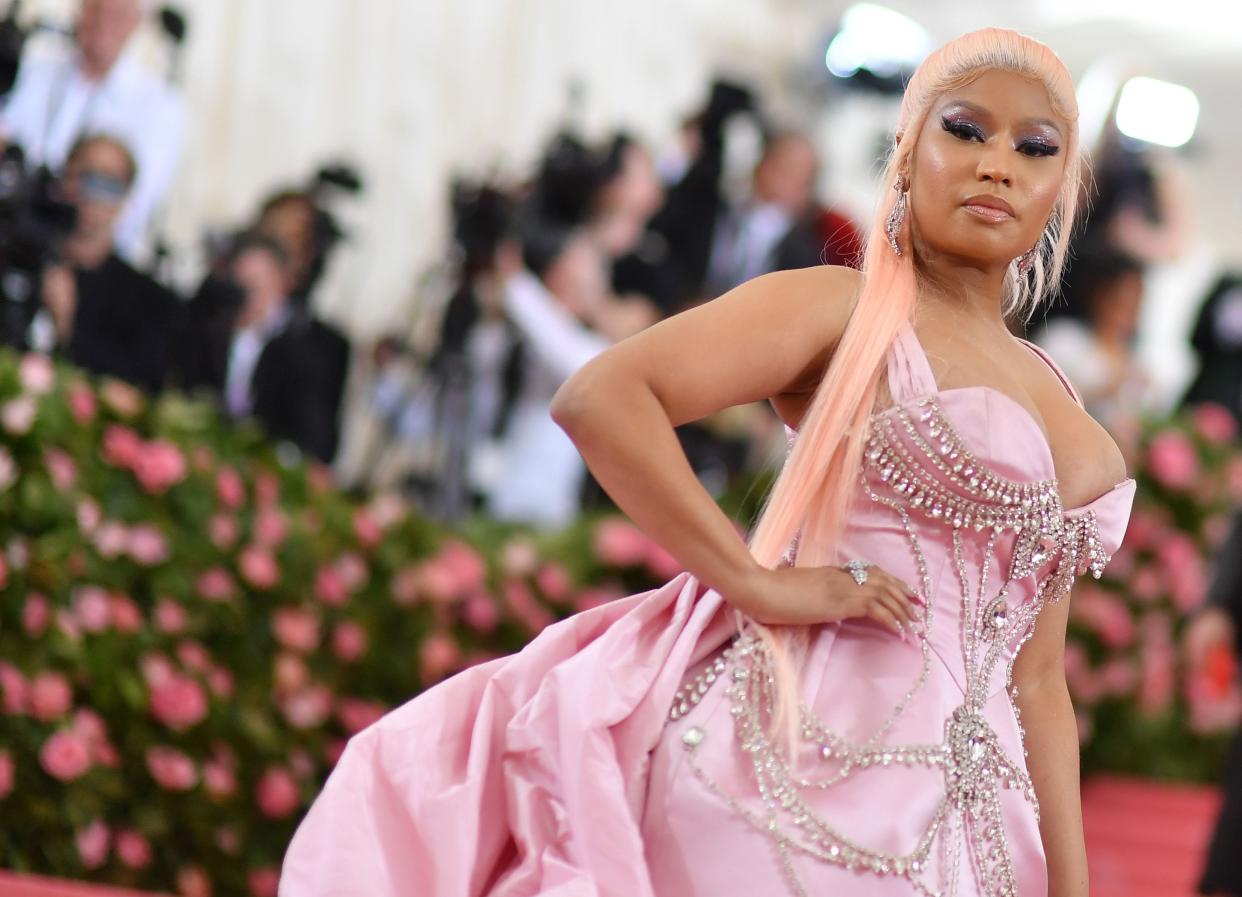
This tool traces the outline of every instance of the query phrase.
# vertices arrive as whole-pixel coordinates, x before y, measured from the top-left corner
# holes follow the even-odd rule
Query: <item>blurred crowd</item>
[[[858,229],[847,218],[817,201],[821,156],[807,135],[774,127],[747,88],[717,82],[702,110],[682,124],[679,152],[661,157],[623,132],[594,144],[567,132],[555,135],[530,181],[518,184],[459,183],[453,188],[454,260],[442,309],[414,339],[388,341],[379,349],[372,398],[386,425],[374,442],[377,462],[366,466],[377,478],[394,477],[415,493],[430,513],[450,520],[479,509],[496,519],[558,528],[606,500],[583,466],[575,448],[548,415],[552,395],[570,374],[605,347],[767,271],[821,264],[856,264],[861,247]],[[709,490],[719,494],[738,473],[760,467],[779,427],[769,410],[757,408],[735,409],[678,430],[691,465]],[[729,177],[725,133],[740,120],[760,135],[758,156],[742,178]]]
[[[362,189],[359,177],[344,167],[326,168],[300,184],[259,199],[249,221],[211,240],[207,276],[184,296],[161,277],[159,219],[185,143],[187,111],[173,79],[136,62],[130,45],[149,8],[139,0],[79,0],[74,28],[57,52],[25,52],[0,112],[0,340],[17,347],[55,353],[92,372],[121,378],[150,393],[169,388],[210,396],[230,419],[255,420],[274,437],[328,463],[340,453],[347,381],[370,421],[352,447],[358,486],[404,488],[433,516],[452,521],[477,510],[502,519],[554,528],[607,501],[547,412],[552,394],[571,373],[605,347],[767,271],[823,264],[857,264],[862,242],[858,226],[823,198],[824,164],[814,134],[781,127],[744,84],[716,82],[698,111],[681,123],[677,145],[656,150],[624,132],[593,140],[566,128],[551,138],[529,176],[519,181],[458,181],[445,187],[454,227],[436,276],[420,282],[417,321],[375,345],[356,346],[315,313],[315,293],[344,234],[332,209],[342,195]],[[1127,447],[1135,444],[1140,416],[1153,405],[1152,377],[1134,350],[1149,270],[1180,259],[1192,241],[1189,190],[1174,156],[1105,128],[1091,152],[1092,174],[1081,187],[1090,214],[1077,228],[1062,301],[1031,332],[1066,370],[1096,417]],[[678,430],[692,466],[713,494],[768,463],[784,435],[773,413],[757,406],[732,410]],[[1206,298],[1192,338],[1202,366],[1182,401],[1219,403],[1242,418],[1242,279],[1225,275]],[[737,165],[738,128],[758,136],[753,156]]]

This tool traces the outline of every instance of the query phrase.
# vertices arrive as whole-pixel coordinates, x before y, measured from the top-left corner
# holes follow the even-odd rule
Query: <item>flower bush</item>
[[[590,518],[560,533],[540,536],[476,519],[452,533],[438,531],[394,497],[350,498],[331,486],[327,471],[248,431],[223,426],[210,408],[167,395],[152,403],[118,382],[97,382],[35,356],[0,358],[0,867],[187,895],[275,895],[283,849],[350,736],[417,692],[468,665],[517,650],[552,620],[663,583],[681,571],[675,560],[623,518]],[[1103,581],[1079,585],[1073,600],[1067,673],[1080,715],[1086,767],[1202,779],[1214,775],[1224,731],[1237,720],[1239,697],[1229,656],[1190,677],[1178,657],[1177,637],[1186,613],[1201,601],[1210,553],[1242,488],[1242,462],[1234,451],[1232,422],[1210,411],[1150,429],[1144,438],[1138,503],[1126,542]],[[751,520],[768,478],[737,486],[724,503],[736,519]]]
[[[1187,663],[1179,644],[1185,623],[1204,601],[1215,553],[1228,531],[1232,511],[1242,502],[1242,455],[1238,452],[1236,425],[1226,409],[1208,405],[1171,420],[1147,423],[1132,461],[1139,487],[1126,538],[1100,582],[1082,579],[1073,591],[1066,657],[1067,681],[1078,712],[1084,771],[1114,771],[1181,780],[1217,781],[1229,736],[1242,718],[1242,694],[1231,653],[1223,649],[1196,668]]]
[[[168,394],[153,403],[117,381],[98,383],[40,357],[0,356],[0,867],[192,895],[274,895],[280,859],[298,821],[326,778],[349,736],[433,682],[474,663],[517,650],[553,619],[672,578],[678,565],[630,524],[611,518],[545,540],[479,520],[457,535],[439,533],[392,496],[356,501],[331,487],[327,470],[265,443],[257,432],[223,426],[211,409]]]

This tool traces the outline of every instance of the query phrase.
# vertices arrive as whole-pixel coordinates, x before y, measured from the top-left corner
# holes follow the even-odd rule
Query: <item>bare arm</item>
[[[762,622],[817,622],[866,614],[896,630],[913,622],[909,590],[879,570],[862,588],[836,567],[773,571],[758,566],[734,526],[695,477],[673,428],[727,407],[780,396],[806,394],[816,386],[852,310],[860,276],[854,270],[824,266],[763,276],[740,286],[716,300],[677,315],[619,343],[591,361],[567,381],[553,398],[552,416],[573,439],[596,478],[624,512],[702,582]]]
[[[1018,690],[1015,698],[1025,732],[1026,762],[1040,807],[1040,830],[1046,856],[1049,882],[1048,897],[1089,897],[1088,872],[1081,808],[1079,742],[1076,721],[1064,673],[1064,647],[1070,597],[1066,596],[1058,603],[1048,606],[1040,613],[1035,632],[1014,661],[1013,681]]]

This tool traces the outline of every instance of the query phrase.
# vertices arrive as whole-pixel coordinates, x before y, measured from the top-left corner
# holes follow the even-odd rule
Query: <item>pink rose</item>
[[[105,521],[95,529],[93,539],[96,549],[103,558],[110,559],[117,558],[128,550],[129,539],[128,528],[123,524],[116,521]]]
[[[1199,461],[1194,445],[1185,434],[1174,430],[1166,430],[1153,437],[1148,448],[1147,463],[1155,479],[1168,489],[1183,490],[1193,486],[1200,473]]]
[[[111,610],[109,596],[105,590],[96,586],[83,586],[75,590],[73,601],[74,618],[83,630],[90,633],[99,633],[105,631],[111,623]]]
[[[145,524],[140,524],[129,529],[128,550],[130,557],[140,564],[149,567],[162,563],[169,558],[169,548],[165,536],[155,527]]]
[[[537,548],[529,538],[519,537],[510,540],[503,546],[501,554],[501,566],[505,573],[513,577],[521,578],[532,574],[538,566],[539,560]]]
[[[654,541],[650,541],[646,562],[647,569],[657,578],[663,580],[671,579],[679,575],[684,569],[677,559],[662,546]]]
[[[221,667],[215,667],[207,673],[207,683],[212,693],[221,699],[226,699],[231,696],[234,690],[234,681],[232,673],[228,670]]]
[[[546,563],[536,574],[535,583],[540,592],[550,601],[557,603],[562,603],[569,597],[572,585],[569,575],[562,565],[555,563]]]
[[[297,810],[301,803],[300,791],[296,781],[288,770],[278,767],[271,767],[262,776],[257,784],[256,793],[257,801],[260,811],[266,816],[273,819],[281,819],[289,817]]]
[[[348,743],[345,739],[335,738],[337,739],[328,739],[324,747],[324,754],[329,766],[335,767],[344,753]]]
[[[1159,599],[1164,593],[1166,586],[1162,570],[1154,564],[1144,564],[1136,568],[1130,580],[1130,592],[1136,598],[1145,603],[1152,603]]]
[[[120,468],[133,468],[143,448],[143,442],[140,436],[130,428],[111,423],[105,430],[103,435],[101,453],[105,462],[112,466]]]
[[[122,418],[132,418],[141,411],[145,403],[142,393],[136,387],[115,378],[108,378],[102,384],[99,391],[100,398]]]
[[[152,851],[149,841],[138,832],[128,829],[117,831],[115,842],[115,850],[118,857],[124,865],[135,870],[145,868],[150,864],[152,857]]]
[[[76,517],[79,529],[85,536],[91,536],[100,524],[102,520],[102,512],[98,504],[91,499],[83,499],[76,505]]]
[[[526,626],[531,633],[538,633],[552,623],[554,619],[551,613],[537,602],[533,593],[524,582],[509,580],[503,583],[502,590],[505,601],[513,615]]]
[[[448,635],[442,632],[437,632],[425,639],[419,650],[420,668],[423,682],[428,683],[438,680],[456,668],[461,660],[460,650],[456,642]]]
[[[37,416],[38,408],[36,399],[31,396],[22,396],[4,403],[0,410],[0,423],[6,432],[14,436],[23,436],[30,432]]]
[[[421,570],[416,567],[405,567],[394,576],[391,586],[394,601],[398,606],[409,607],[416,603],[419,597],[421,576]]]
[[[1214,403],[1205,403],[1195,407],[1192,413],[1193,422],[1196,430],[1205,440],[1218,444],[1227,444],[1233,441],[1237,434],[1237,425],[1233,416],[1225,407]]]
[[[97,406],[94,394],[90,388],[81,384],[71,387],[68,393],[68,403],[72,415],[79,426],[84,426],[92,421],[96,415]]]
[[[487,634],[494,631],[500,620],[500,613],[493,598],[486,591],[469,596],[463,604],[462,613],[465,623],[473,630],[481,634]]]
[[[205,600],[215,602],[224,602],[232,600],[235,596],[236,592],[235,584],[231,575],[224,568],[215,567],[203,572],[196,580],[196,591]]]
[[[626,521],[618,518],[611,518],[600,522],[594,535],[594,551],[602,562],[610,566],[622,568],[633,567],[642,564],[648,555],[650,540],[638,528]]]
[[[15,781],[15,766],[10,752],[6,750],[0,750],[0,800],[4,799],[12,792]]]
[[[203,784],[207,791],[216,798],[226,798],[232,796],[236,791],[237,786],[235,773],[230,765],[218,759],[214,759],[206,762],[203,769]]]
[[[235,518],[225,513],[219,513],[212,516],[208,523],[208,534],[212,542],[219,550],[224,551],[235,545],[240,535],[240,529]]]
[[[215,485],[217,500],[226,508],[236,510],[243,506],[246,498],[245,485],[241,475],[234,469],[230,467],[224,467],[218,472]]]
[[[198,774],[194,762],[185,754],[175,749],[162,746],[156,746],[148,749],[146,753],[146,763],[148,771],[155,782],[166,790],[181,792],[190,790],[197,784]]]
[[[166,683],[178,675],[175,667],[167,657],[157,653],[150,653],[142,657],[140,664],[144,678],[149,688],[153,689]]]
[[[27,634],[33,638],[41,635],[46,629],[51,617],[51,613],[49,601],[44,595],[37,593],[32,593],[27,596],[22,613],[22,624]]]
[[[376,702],[350,698],[345,698],[338,701],[337,716],[342,726],[348,734],[354,735],[373,724],[383,717],[386,712],[386,707]]]
[[[186,669],[200,673],[205,673],[212,667],[212,660],[208,651],[201,643],[190,640],[186,640],[179,643],[176,650],[177,658]]]
[[[29,686],[26,678],[16,667],[8,663],[0,662],[0,688],[3,692],[4,706],[5,712],[10,715],[19,715],[27,713],[29,709]]]
[[[125,634],[134,634],[143,630],[145,626],[142,611],[134,601],[127,596],[114,594],[109,597],[109,609],[113,627],[117,632]]]
[[[55,384],[55,373],[52,363],[47,356],[36,353],[28,353],[22,356],[19,366],[19,375],[24,391],[36,395],[44,395],[51,391]]]
[[[273,685],[277,694],[287,694],[301,689],[309,680],[309,670],[305,662],[298,655],[281,652],[276,657],[273,663]]]
[[[69,730],[63,730],[55,733],[46,740],[40,752],[40,762],[44,770],[50,775],[62,781],[72,781],[84,775],[91,767],[91,752],[89,744],[79,733]]]
[[[273,555],[266,549],[257,545],[251,545],[243,549],[239,557],[239,570],[243,579],[252,586],[259,589],[270,589],[278,583],[280,576],[280,569]]]
[[[43,722],[54,722],[66,716],[72,707],[73,691],[68,679],[63,674],[52,672],[44,672],[35,676],[30,685],[29,700],[32,715]]]
[[[156,720],[176,731],[182,731],[196,725],[206,717],[208,710],[207,698],[201,686],[195,681],[186,677],[174,676],[151,688],[150,703],[151,711]]]
[[[247,878],[248,886],[252,897],[277,897],[279,882],[279,872],[274,868],[267,867],[249,872]]]
[[[366,584],[370,578],[370,569],[366,561],[355,552],[345,552],[337,560],[334,566],[346,589],[352,592]]]
[[[101,820],[95,819],[85,828],[76,833],[75,838],[76,846],[83,865],[89,870],[97,869],[105,863],[109,852],[111,836],[109,829]]]
[[[1101,590],[1080,586],[1072,598],[1070,609],[1071,618],[1094,631],[1106,645],[1112,648],[1123,648],[1133,643],[1135,636],[1135,627],[1133,615],[1123,601]]]
[[[383,538],[383,531],[372,516],[364,509],[358,509],[354,512],[353,521],[354,536],[362,547],[369,550],[378,546]]]
[[[212,897],[213,893],[211,882],[209,877],[205,870],[197,866],[187,866],[179,870],[177,874],[177,889],[180,897]]]
[[[240,849],[240,837],[235,829],[230,827],[222,827],[217,830],[216,837],[216,844],[223,853],[230,855],[236,855]]]
[[[261,507],[269,507],[277,504],[280,494],[280,486],[279,479],[272,472],[265,470],[257,473],[254,480],[255,500],[257,505]]]
[[[272,619],[273,633],[280,644],[289,649],[306,653],[312,652],[318,647],[320,638],[319,621],[316,615],[308,611],[292,608],[282,608],[274,612]]]
[[[72,489],[76,482],[78,474],[77,467],[71,456],[62,450],[53,447],[49,447],[44,449],[44,463],[54,486],[59,492],[66,492]]]
[[[188,616],[184,608],[176,602],[168,598],[160,598],[157,602],[154,613],[154,621],[157,631],[164,634],[174,635],[183,632],[187,623]]]
[[[72,729],[93,745],[106,740],[106,727],[101,717],[93,710],[89,708],[80,708],[73,714]]]
[[[150,494],[161,495],[185,478],[187,471],[186,459],[179,448],[167,440],[156,440],[141,446],[133,468],[134,472],[141,486]]]
[[[370,503],[369,512],[376,523],[384,530],[388,529],[410,513],[410,506],[406,499],[395,493],[389,493],[377,494]]]
[[[276,508],[264,508],[259,511],[255,521],[255,541],[260,545],[270,549],[274,549],[284,542],[288,535],[288,522],[283,512]]]
[[[352,621],[342,621],[335,626],[332,635],[332,650],[336,657],[344,663],[352,663],[358,660],[367,650],[369,640],[365,629],[357,623]]]
[[[75,643],[80,642],[82,635],[82,631],[80,626],[73,614],[66,610],[61,609],[57,611],[55,616],[57,627],[66,638]]]
[[[291,726],[300,729],[309,729],[321,727],[331,713],[333,700],[331,692],[323,685],[315,685],[291,695],[280,702],[281,711]]]
[[[342,607],[348,602],[350,595],[338,570],[332,565],[320,567],[316,574],[314,590],[317,596],[324,604],[334,607]]]

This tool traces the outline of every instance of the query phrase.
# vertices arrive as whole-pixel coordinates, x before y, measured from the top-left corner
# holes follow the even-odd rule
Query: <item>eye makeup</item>
[[[982,126],[969,116],[960,112],[946,112],[941,117],[941,126],[947,132],[965,141],[977,141],[981,143],[986,141],[987,135]],[[1045,135],[1040,135],[1020,138],[1016,143],[1014,148],[1024,155],[1035,158],[1049,157],[1057,155],[1061,149],[1056,142]]]

